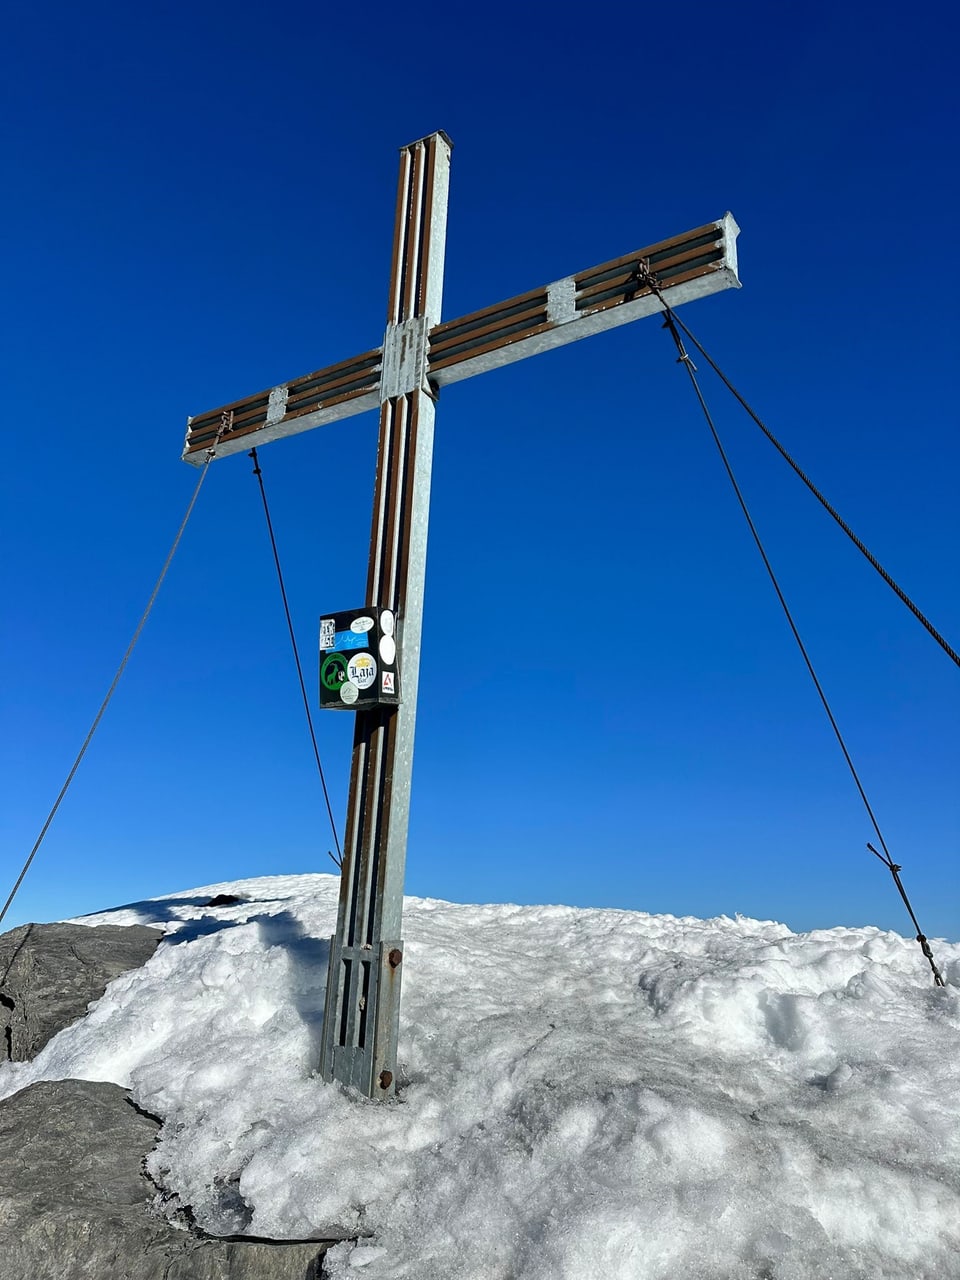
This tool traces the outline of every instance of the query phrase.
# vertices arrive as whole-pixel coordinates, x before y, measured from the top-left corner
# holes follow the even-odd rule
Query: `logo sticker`
[[[362,653],[350,659],[347,668],[349,680],[361,690],[365,690],[372,686],[375,680],[377,672],[377,666],[372,656],[368,653]]]
[[[356,686],[348,680],[341,685],[340,690],[340,697],[343,702],[348,705],[354,704],[358,698],[358,691]]]
[[[319,646],[322,651],[334,648],[335,632],[335,620],[332,618],[325,618],[320,620],[320,637]]]
[[[388,635],[383,635],[379,642],[379,654],[382,661],[387,665],[393,665],[396,657],[396,643],[392,636]]]
[[[332,647],[337,650],[346,650],[366,647],[367,643],[366,636],[362,633],[355,632],[351,630],[336,632],[334,638],[334,643]]]
[[[368,616],[362,616],[355,619],[351,624],[351,631],[355,633],[362,634],[371,630],[374,625],[374,619]]]
[[[393,636],[395,629],[395,618],[393,613],[389,610],[384,609],[381,613],[380,618],[380,625],[382,633],[387,636]]]
[[[321,683],[326,690],[336,692],[347,678],[347,662],[345,657],[337,653],[332,653],[326,657],[321,667],[320,676]]]
[[[382,672],[382,692],[391,694],[395,693],[395,673],[387,671]]]

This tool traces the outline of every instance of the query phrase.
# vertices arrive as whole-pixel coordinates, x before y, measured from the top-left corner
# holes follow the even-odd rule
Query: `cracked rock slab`
[[[128,1091],[109,1083],[66,1080],[35,1083],[0,1102],[0,1255],[4,1280],[319,1280],[326,1242],[279,1243],[210,1240],[173,1227],[154,1207],[155,1190],[142,1173],[143,1161],[155,1142],[159,1124],[130,1104]]]
[[[144,926],[88,926],[69,924],[27,924],[0,936],[0,1060],[25,1061],[32,1059],[54,1035],[84,1015],[89,1004],[102,996],[108,983],[128,970],[139,968],[151,957],[163,935],[162,931]]]

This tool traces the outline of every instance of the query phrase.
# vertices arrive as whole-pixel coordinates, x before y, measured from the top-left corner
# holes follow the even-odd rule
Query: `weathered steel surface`
[[[203,462],[208,448],[214,442],[225,412],[233,414],[232,426],[224,435],[217,452],[218,457],[254,447],[284,436],[298,433],[378,406],[381,360],[381,349],[306,375],[290,382],[189,419],[184,456],[186,461]],[[282,392],[286,393],[284,413],[277,421],[269,420],[270,400],[278,401]]]
[[[480,310],[430,327],[424,374],[431,384],[440,387],[634,320],[662,309],[658,298],[639,281],[637,266],[644,262],[659,281],[664,298],[672,307],[738,285],[736,243],[739,228],[729,213],[724,218]],[[201,464],[227,410],[235,415],[216,452],[219,457],[373,408],[398,391],[400,366],[420,355],[413,349],[421,330],[412,327],[408,334],[398,333],[382,348],[189,419],[184,459]],[[423,280],[405,271],[402,251],[417,230],[405,217],[397,225],[393,265],[395,280],[391,314],[435,318],[432,310],[406,312]],[[432,195],[427,195],[417,217],[429,225]],[[424,245],[424,260],[429,267],[430,244]],[[417,181],[416,162],[412,162],[410,179]],[[402,389],[414,389],[408,375]]]
[[[638,268],[644,263],[657,279],[666,302],[673,306],[740,284],[736,272],[736,239],[739,229],[729,213],[724,219],[597,266],[479,312],[440,325],[431,332],[428,377],[440,387],[632,321],[662,309],[660,301],[648,286],[641,283]]]
[[[402,150],[385,349],[390,381],[381,409],[379,446],[365,605],[392,609],[397,619],[398,666],[403,690],[401,706],[357,712],[337,932],[332,940],[321,1063],[322,1077],[341,1081],[372,1097],[387,1097],[395,1091],[401,972],[401,935],[403,890],[416,709],[435,406],[424,388],[427,332],[440,312],[450,145],[437,134]]]

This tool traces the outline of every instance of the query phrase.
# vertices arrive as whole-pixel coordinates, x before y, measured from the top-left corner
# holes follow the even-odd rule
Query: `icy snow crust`
[[[957,1125],[960,946],[936,944],[951,986],[937,991],[914,942],[879,930],[836,928],[797,936],[781,925],[741,918],[709,920],[558,907],[467,906],[407,899],[399,1101],[372,1105],[316,1078],[329,936],[334,929],[338,881],[328,876],[292,876],[215,885],[91,917],[82,922],[159,924],[168,934],[147,965],[114,981],[86,1018],[58,1035],[33,1063],[0,1066],[0,1097],[39,1079],[74,1077],[117,1082],[166,1121],[148,1166],[174,1208],[187,1205],[209,1232],[342,1239],[325,1263],[333,1279],[400,1280],[798,1280],[960,1277],[960,1133]],[[201,905],[216,893],[237,893],[249,901],[214,911]]]

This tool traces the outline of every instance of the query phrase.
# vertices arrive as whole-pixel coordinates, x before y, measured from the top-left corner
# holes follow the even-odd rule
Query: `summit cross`
[[[738,285],[736,251],[737,225],[732,215],[453,320],[440,321],[451,142],[441,131],[401,148],[386,332],[381,347],[189,419],[183,459],[202,466],[214,444],[217,459],[377,407],[381,415],[365,608],[391,610],[396,618],[397,663],[401,685],[401,704],[356,711],[337,928],[331,941],[320,1070],[324,1080],[337,1080],[373,1098],[387,1098],[396,1090],[402,947],[401,922],[418,680],[435,408],[440,387],[642,317]]]

